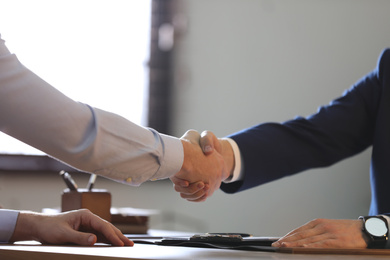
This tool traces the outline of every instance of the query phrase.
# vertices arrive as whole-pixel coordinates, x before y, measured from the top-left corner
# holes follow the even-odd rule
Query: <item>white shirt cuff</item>
[[[237,144],[233,139],[229,138],[223,138],[229,142],[233,150],[235,161],[235,165],[233,171],[233,173],[231,177],[224,181],[224,183],[231,183],[233,182],[242,180],[244,176],[243,166],[241,162],[242,162],[241,154],[239,148]]]
[[[0,209],[0,243],[7,243],[11,237],[13,235],[17,220],[18,219],[19,211],[13,210]]]

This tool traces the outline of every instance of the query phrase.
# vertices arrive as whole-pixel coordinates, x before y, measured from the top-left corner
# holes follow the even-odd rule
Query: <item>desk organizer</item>
[[[62,212],[84,208],[88,209],[93,213],[110,222],[111,222],[111,215],[110,211],[111,205],[111,194],[107,190],[93,189],[92,191],[85,189],[79,189],[76,191],[72,191],[66,188],[63,192],[62,197],[61,210]]]

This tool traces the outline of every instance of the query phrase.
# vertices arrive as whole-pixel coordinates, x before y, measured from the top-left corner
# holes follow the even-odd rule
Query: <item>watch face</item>
[[[384,220],[377,218],[373,217],[375,218],[369,218],[365,223],[365,227],[366,229],[371,235],[379,237],[382,236],[386,235],[388,231],[385,223]]]

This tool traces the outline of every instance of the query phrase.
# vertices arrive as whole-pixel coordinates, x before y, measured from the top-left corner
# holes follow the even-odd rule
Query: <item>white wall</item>
[[[298,115],[306,116],[316,111],[317,107],[340,95],[343,91],[374,67],[379,53],[390,41],[390,20],[388,13],[390,1],[366,0],[288,0],[282,1],[262,0],[183,0],[188,18],[188,27],[178,40],[176,60],[174,115],[175,134],[180,136],[189,128],[200,130],[209,129],[222,136],[252,125],[268,121],[282,121]],[[113,193],[113,205],[160,209],[162,214],[152,218],[152,227],[205,232],[250,232],[256,235],[283,235],[291,229],[316,217],[335,218],[354,218],[367,213],[370,199],[369,176],[369,151],[329,168],[312,170],[233,195],[227,195],[220,191],[203,203],[190,203],[182,199],[173,190],[170,181],[143,184],[138,189],[98,178],[97,187],[106,188]],[[0,173],[0,201],[5,207],[38,210],[42,208],[59,206],[61,190],[65,187],[58,175],[9,174]],[[87,176],[81,174],[74,176],[81,186],[86,184]]]

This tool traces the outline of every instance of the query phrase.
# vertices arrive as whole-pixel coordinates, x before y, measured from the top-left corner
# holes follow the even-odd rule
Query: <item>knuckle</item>
[[[81,212],[84,214],[92,214],[92,213],[89,209],[85,208],[81,208],[83,209],[80,209],[80,213]]]
[[[203,132],[202,130],[201,136],[207,136],[211,134],[212,134],[212,132],[208,130],[204,130]]]
[[[321,225],[325,223],[325,219],[319,218],[317,218],[311,221],[311,223],[315,226]]]
[[[314,219],[312,222],[315,223],[319,223],[323,222],[323,219],[319,218]]]

